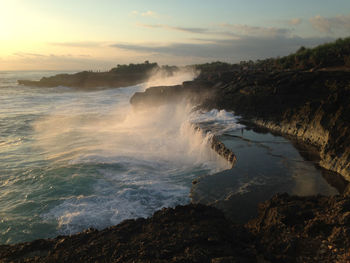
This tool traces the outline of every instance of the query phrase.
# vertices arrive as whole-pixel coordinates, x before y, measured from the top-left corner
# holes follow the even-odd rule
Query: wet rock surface
[[[215,152],[226,160],[227,160],[229,164],[230,164],[233,168],[237,160],[236,156],[232,150],[227,147],[226,146],[225,144],[221,142],[219,138],[214,134],[211,133],[211,137],[209,139],[209,144],[210,146]],[[196,124],[195,126],[194,124],[194,129],[206,134],[206,133],[210,132],[210,131],[204,128],[200,127],[200,125]]]
[[[180,97],[201,105],[201,108],[210,109],[214,108],[232,110],[259,125],[279,133],[294,136],[299,140],[317,147],[321,158],[320,165],[327,169],[335,171],[350,180],[350,72],[342,71],[315,71],[311,72],[301,71],[281,71],[271,72],[247,70],[248,71],[238,71],[202,74],[194,81],[171,87],[154,87],[143,93],[135,94],[131,99],[131,103],[135,105],[149,102],[168,103]]]
[[[233,75],[234,79],[218,88],[217,95],[203,103],[207,107],[224,108],[253,119],[255,123],[281,133],[295,136],[300,140],[318,147],[321,158],[320,164],[327,169],[337,172],[350,179],[350,106],[349,102],[350,96],[350,72],[329,72],[325,71],[311,72],[296,71],[276,72],[248,72]]]
[[[286,192],[293,195],[303,196],[307,196],[320,194],[330,196],[344,192],[347,183],[340,175],[332,174],[328,171],[317,166],[317,156],[313,156],[309,149],[297,148],[292,141],[280,136],[258,130],[254,131],[251,127],[246,127],[241,129],[232,131],[227,131],[217,138],[229,149],[233,151],[237,157],[237,162],[233,168],[213,174],[200,176],[192,186],[190,195],[192,202],[205,204],[213,206],[223,211],[228,218],[237,223],[243,223],[257,216],[258,203],[265,201],[271,198],[274,194]]]
[[[275,196],[260,205],[257,218],[239,226],[226,218],[222,212],[212,207],[194,204],[158,211],[150,219],[127,220],[116,226],[100,231],[91,229],[85,232],[70,236],[61,236],[54,239],[40,240],[21,244],[0,246],[0,258],[2,262],[350,262],[350,190],[347,186],[343,195],[327,197],[323,196],[299,197],[286,194]],[[324,71],[306,72],[298,71],[265,72],[253,71],[209,73],[200,76],[197,80],[172,87],[156,87],[134,95],[131,101],[134,105],[149,103],[154,104],[180,100],[185,98],[208,109],[214,108],[232,110],[271,130],[294,136],[300,140],[314,145],[320,154],[322,166],[350,178],[350,116],[350,72]]]

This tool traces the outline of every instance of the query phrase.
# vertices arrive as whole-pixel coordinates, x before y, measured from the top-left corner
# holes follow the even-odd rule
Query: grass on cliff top
[[[333,42],[320,45],[313,48],[300,47],[296,52],[287,56],[254,61],[242,61],[237,64],[231,64],[223,62],[216,62],[194,65],[195,67],[203,72],[209,72],[218,71],[220,72],[232,70],[250,69],[267,70],[305,70],[337,67],[350,69],[350,37],[339,39]]]

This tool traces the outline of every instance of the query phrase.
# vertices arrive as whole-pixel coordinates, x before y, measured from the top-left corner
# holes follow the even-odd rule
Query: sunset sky
[[[216,61],[237,62],[241,60],[258,59],[289,54],[301,46],[312,46],[338,38],[350,36],[350,0],[293,0],[243,0],[158,0],[29,0],[0,0],[0,70],[79,70],[83,69],[106,70],[117,64],[143,62],[144,60],[155,61],[161,64],[173,64],[180,65]]]

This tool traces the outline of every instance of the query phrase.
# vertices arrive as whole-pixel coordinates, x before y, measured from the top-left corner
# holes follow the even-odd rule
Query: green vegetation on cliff
[[[238,70],[241,67],[237,64],[231,64],[224,62],[223,62],[218,61],[209,63],[201,64],[196,64],[192,66],[201,71],[202,73],[213,72],[221,72],[230,71],[234,69]]]
[[[135,64],[131,63],[128,65],[122,65],[118,64],[117,67],[112,68],[109,72],[117,74],[122,74],[129,73],[129,74],[137,72],[147,72],[151,70],[155,70],[159,68],[158,64],[156,63],[149,63],[149,61],[145,61],[144,63],[139,64]]]
[[[300,69],[304,70],[314,68],[337,67],[346,67],[350,68],[350,37],[343,39],[339,39],[334,42],[321,45],[314,48],[307,48],[303,47],[299,48],[297,52],[284,57],[271,60],[261,61],[262,64],[267,63],[274,63],[274,66],[279,69]]]
[[[18,83],[26,86],[47,87],[63,86],[82,89],[88,89],[118,87],[124,87],[138,84],[147,81],[151,74],[161,71],[163,74],[172,75],[179,68],[175,67],[171,67],[167,66],[159,67],[157,63],[150,63],[146,60],[144,63],[124,65],[117,65],[117,67],[113,68],[109,71],[105,72],[100,72],[84,71],[73,74],[60,74],[49,77],[43,77],[40,81],[22,80],[18,80]]]
[[[204,73],[211,72],[220,72],[251,69],[249,70],[262,70],[266,71],[277,70],[307,70],[333,67],[346,68],[350,69],[350,37],[339,39],[333,42],[323,44],[313,48],[300,47],[296,52],[284,57],[276,58],[270,58],[254,61],[242,61],[236,64],[231,64],[219,61],[210,63],[192,65],[197,69]]]

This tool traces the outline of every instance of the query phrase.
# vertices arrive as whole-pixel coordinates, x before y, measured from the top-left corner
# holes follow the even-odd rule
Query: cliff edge
[[[261,126],[282,134],[295,136],[299,140],[317,147],[321,158],[320,165],[325,168],[336,172],[342,175],[348,180],[350,179],[350,72],[344,71],[279,71],[269,72],[250,70],[244,71],[233,71],[201,74],[197,79],[192,82],[172,87],[155,87],[143,93],[136,93],[131,99],[131,103],[135,105],[155,100],[159,103],[167,103],[180,97],[185,98],[200,105],[199,107],[207,109],[215,108],[229,110]]]

